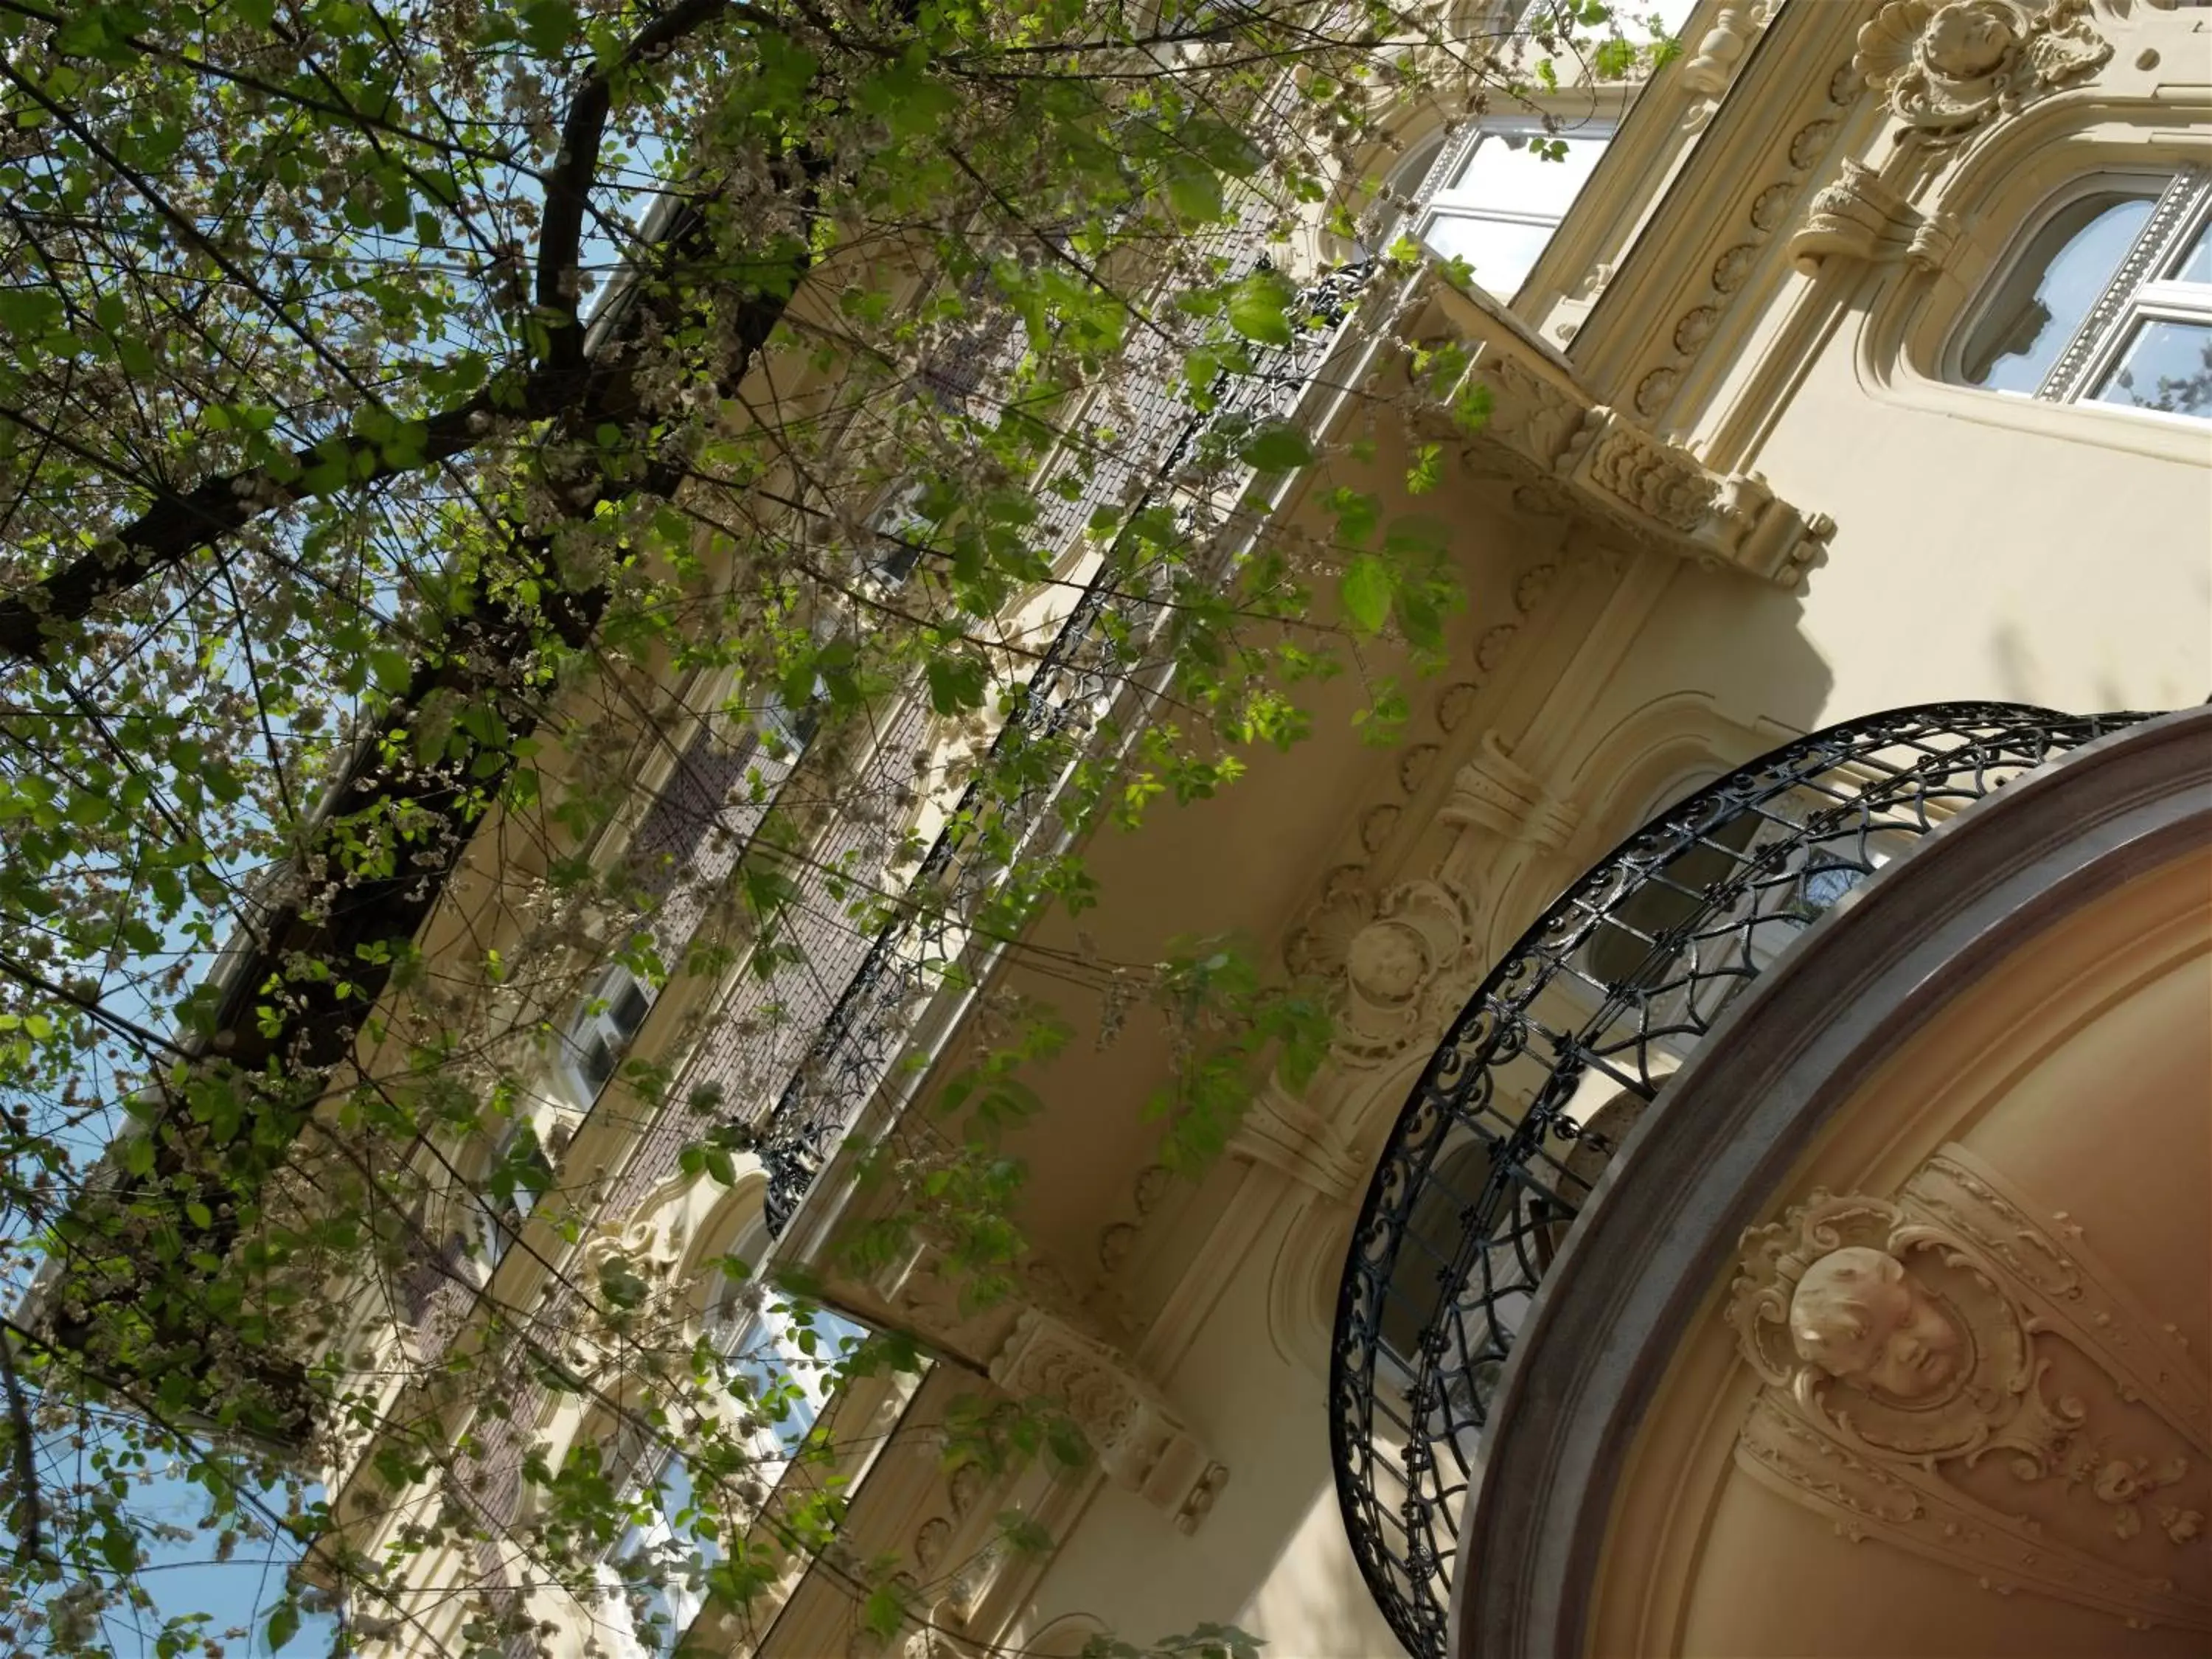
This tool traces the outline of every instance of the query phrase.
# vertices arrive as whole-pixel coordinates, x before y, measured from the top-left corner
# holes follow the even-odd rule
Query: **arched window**
[[[481,1276],[487,1281],[555,1176],[554,1166],[531,1120],[517,1117],[491,1143],[481,1162],[482,1172],[471,1185],[470,1195],[477,1234],[474,1254]]]
[[[1553,131],[1534,118],[1489,120],[1450,138],[1434,140],[1414,151],[1390,176],[1389,195],[1411,199],[1415,204],[1410,217],[1393,208],[1382,215],[1363,240],[1373,250],[1386,246],[1400,234],[1409,234],[1442,257],[1464,258],[1481,288],[1508,301],[1524,282],[1600,159],[1613,133],[1611,124],[1594,121]]]
[[[707,1573],[724,1555],[724,1528],[743,1525],[780,1480],[829,1403],[836,1359],[866,1334],[860,1328],[829,1312],[795,1304],[750,1279],[725,1279],[708,1305],[705,1334],[727,1363],[733,1401],[750,1413],[752,1462],[744,1481],[714,1492],[696,1489],[682,1448],[635,1414],[602,1417],[596,1431],[582,1437],[606,1484],[634,1512],[630,1522],[600,1559],[596,1575],[608,1594],[603,1638],[617,1659],[665,1659],[674,1653],[705,1606]]]
[[[734,1376],[746,1382],[750,1407],[762,1422],[754,1441],[764,1481],[772,1482],[805,1441],[828,1404],[836,1362],[849,1344],[857,1344],[866,1334],[862,1328],[826,1310],[793,1304],[769,1287],[750,1279],[729,1279],[710,1305],[706,1322],[709,1341],[731,1361]]]
[[[1969,386],[2059,402],[2086,402],[2212,420],[2212,173],[2187,170],[2172,175],[2105,175],[2081,181],[2050,211],[2001,273],[1970,319],[1956,350],[1954,377]]]
[[[602,1638],[617,1659],[660,1659],[673,1653],[705,1605],[705,1571],[720,1554],[710,1528],[702,1528],[690,1471],[681,1454],[639,1419],[624,1416],[618,1424],[602,1418],[597,1433],[580,1437],[590,1455],[596,1455],[605,1485],[634,1511],[633,1517],[600,1560],[596,1575],[609,1594]]]

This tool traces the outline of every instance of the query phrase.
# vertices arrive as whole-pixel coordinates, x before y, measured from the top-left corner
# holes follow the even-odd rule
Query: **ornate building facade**
[[[711,987],[655,1000],[599,987],[566,1050],[581,1109],[552,1136],[565,1187],[602,1195],[580,1243],[546,1231],[493,1267],[512,1302],[546,1261],[618,1257],[696,1292],[702,1321],[773,1321],[701,1268],[732,1250],[815,1288],[836,1321],[913,1334],[933,1363],[823,1395],[795,1358],[793,1388],[840,1429],[848,1559],[897,1559],[915,1616],[891,1638],[864,1631],[834,1558],[779,1586],[744,1620],[677,1597],[656,1611],[707,1653],[1074,1656],[1093,1635],[1237,1623],[1285,1659],[1416,1654],[2199,1652],[2212,1626],[2212,725],[2191,708],[2212,685],[2212,9],[2130,0],[1703,0],[1679,10],[1682,53],[1644,82],[1559,92],[1566,165],[1532,162],[1527,122],[1416,107],[1360,172],[1394,185],[1401,226],[1474,274],[1336,282],[1278,405],[1327,459],[1267,499],[1275,519],[1327,536],[1324,493],[1350,484],[1442,525],[1468,604],[1392,747],[1362,743],[1340,684],[1313,689],[1313,737],[1224,791],[1089,846],[1099,902],[1009,952],[892,928],[765,1021]],[[1058,1007],[1075,1038],[1030,1075],[1042,1109],[1006,1133],[1030,1174],[1019,1218],[1032,1248],[1016,1294],[976,1307],[927,1245],[860,1273],[842,1249],[878,1212],[853,1146],[927,1121],[937,1082],[975,1048],[994,996]],[[1170,933],[1239,933],[1330,1005],[1336,1038],[1310,1086],[1270,1085],[1200,1175],[1167,1169],[1139,1106],[1176,1062],[1169,1039],[1076,998],[1040,962],[1151,957]],[[945,1471],[936,1426],[990,1392],[1051,1402],[1088,1442],[1083,1473]],[[624,1052],[748,1107],[758,1133],[719,1179],[676,1159],[684,1131],[599,1092]],[[1115,696],[1082,676],[1083,605],[1059,611],[1036,706],[1113,726]],[[513,1402],[550,1456],[610,1429],[569,1396]],[[626,1621],[546,1605],[563,1653],[647,1645]],[[1316,220],[1293,276],[1364,269]],[[725,856],[678,821],[646,820],[688,860]],[[342,1521],[381,1514],[356,1476],[333,1498]],[[936,954],[974,970],[933,987],[915,965]],[[824,1480],[766,1449],[769,1476]],[[1049,1542],[1009,1547],[1010,1511]]]

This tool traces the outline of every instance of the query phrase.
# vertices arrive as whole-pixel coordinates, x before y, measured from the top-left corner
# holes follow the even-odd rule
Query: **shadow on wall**
[[[1236,1267],[1199,1336],[1167,1382],[1167,1390],[1231,1474],[1226,1486],[1195,1533],[1184,1535],[1162,1511],[1116,1486],[1103,1486],[1066,1538],[1037,1589],[1034,1605],[1054,1616],[1042,1630],[1058,1633],[1062,1620],[1096,1619],[1133,1642],[1186,1631],[1207,1621],[1233,1624],[1266,1640],[1265,1659],[1389,1659],[1401,1650],[1377,1611],[1350,1551],[1333,1485],[1326,1415],[1326,1382],[1310,1369],[1280,1358],[1268,1335],[1267,1286],[1285,1228],[1282,1220],[1269,1227]],[[1294,1223],[1315,1218],[1300,1209]]]

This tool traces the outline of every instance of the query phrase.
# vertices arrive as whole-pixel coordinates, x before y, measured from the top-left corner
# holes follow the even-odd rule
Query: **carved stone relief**
[[[1699,132],[1709,124],[1733,80],[1752,42],[1768,21],[1770,7],[1760,0],[1756,3],[1724,5],[1678,73],[1678,83],[1692,95],[1681,125],[1686,131]]]
[[[1571,802],[1554,796],[1546,783],[1516,760],[1497,731],[1485,732],[1474,756],[1459,769],[1439,816],[1447,823],[1476,828],[1511,841],[1526,841],[1551,850],[1563,849],[1580,822],[1580,808]]]
[[[1805,189],[1807,178],[1825,155],[1838,130],[1834,118],[1822,115],[1807,122],[1793,133],[1784,153],[1786,169],[1749,197],[1736,237],[1716,258],[1703,291],[1695,295],[1670,331],[1659,334],[1672,349],[1666,360],[1650,365],[1637,380],[1632,401],[1637,414],[1656,420],[1670,407],[1687,369],[1708,343],[1728,305],[1714,303],[1741,290],[1756,266],[1762,248],[1785,222]],[[1847,64],[1830,82],[1826,100],[1832,108],[1844,108],[1858,94],[1858,79]]]
[[[1351,940],[1343,966],[1340,1030],[1334,1052],[1341,1060],[1368,1066],[1396,1055],[1455,1010],[1474,966],[1470,958],[1472,919],[1464,894],[1436,880],[1419,879],[1395,886],[1382,896],[1373,921]]]
[[[1526,512],[1565,516],[1601,526],[1628,544],[1653,548],[1714,568],[1735,568],[1790,588],[1816,558],[1834,526],[1823,514],[1802,513],[1765,491],[1760,504],[1769,526],[1757,537],[1716,507],[1736,498],[1729,479],[1708,470],[1689,452],[1658,438],[1621,411],[1592,402],[1563,364],[1540,353],[1516,323],[1474,297],[1444,289],[1436,294],[1447,322],[1470,351],[1466,374],[1429,413],[1432,431],[1459,441],[1468,470],[1519,479],[1514,500]],[[1726,252],[1714,268],[1712,291],[1725,294],[1742,282],[1758,252],[1756,242]],[[1656,407],[1673,394],[1672,369],[1661,369],[1638,392],[1639,407]],[[1686,317],[1677,330],[1693,338],[1696,324]],[[1470,433],[1464,411],[1485,411]]]
[[[1814,194],[1803,222],[1788,244],[1794,264],[1802,274],[1817,275],[1829,260],[1882,261],[1899,258],[1919,269],[1936,270],[1947,260],[1957,239],[1956,227],[1947,220],[1926,218],[1915,210],[1869,166],[1847,158],[1838,178]]]
[[[992,1380],[1016,1398],[1046,1401],[1062,1412],[1083,1434],[1105,1475],[1170,1514],[1183,1532],[1194,1530],[1227,1477],[1170,1407],[1120,1351],[1051,1315],[1033,1308],[1024,1310],[988,1370]]]
[[[1272,1079],[1249,1107],[1229,1141],[1229,1151],[1250,1162],[1267,1165],[1294,1179],[1330,1202],[1346,1202],[1354,1195],[1364,1170],[1364,1160],[1358,1149],[1341,1141],[1328,1117],[1312,1105],[1296,1097]]]
[[[2212,1630],[2212,1564],[2203,1534],[2212,1504],[2212,1395],[2199,1363],[2097,1262],[2061,1213],[2041,1221],[1966,1148],[1949,1145],[1927,1161],[1893,1199],[1814,1194],[1777,1224],[1746,1232],[1729,1311],[1741,1355],[1764,1385],[1738,1441],[1738,1463],[1757,1479],[1830,1518],[1846,1539],[1878,1539],[1950,1566],[1991,1590],[2030,1589],[2112,1613],[2132,1625]]]
[[[1859,33],[1853,67],[1906,128],[1900,136],[1933,145],[1954,144],[1990,119],[2092,74],[2112,57],[2112,49],[2089,21],[2089,0],[2053,0],[2042,7],[2011,0],[1892,0]]]

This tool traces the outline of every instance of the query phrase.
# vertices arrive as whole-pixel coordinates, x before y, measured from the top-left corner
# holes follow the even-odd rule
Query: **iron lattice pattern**
[[[758,1149],[769,1175],[765,1208],[770,1228],[780,1233],[868,1100],[890,1075],[925,1004],[949,980],[977,983],[999,948],[970,930],[1012,860],[1066,836],[1057,805],[1076,758],[1097,739],[1129,730],[1146,691],[1128,665],[1157,655],[1146,647],[1170,617],[1163,573],[1142,574],[1109,556],[1061,628],[994,744],[991,774],[1031,780],[1011,797],[993,797],[981,778],[969,784],[906,886],[921,899],[874,935],[763,1123]],[[1191,501],[1175,484],[1210,429],[1289,418],[1321,377],[1375,270],[1364,262],[1325,272],[1300,290],[1288,309],[1302,331],[1291,345],[1259,351],[1250,372],[1217,381],[1215,413],[1199,417],[1170,393],[1179,367],[1148,382],[1123,447],[1127,457],[1060,514],[1061,533],[1076,535],[1094,507],[1115,500],[1170,503],[1188,523]],[[1251,476],[1242,465],[1229,470],[1233,495]],[[1130,496],[1139,465],[1152,466],[1150,483]],[[1217,566],[1240,544],[1224,537],[1214,556]],[[1135,643],[1109,647],[1109,635]]]
[[[1489,975],[1445,1036],[1393,1129],[1356,1228],[1336,1314],[1330,1401],[1334,1462],[1341,1509],[1363,1572],[1383,1613],[1413,1656],[1442,1656],[1462,1522],[1491,1404],[1516,1332],[1597,1175],[1652,1097],[1729,1007],[1825,910],[1964,807],[2046,760],[2142,716],[2071,717],[2021,705],[1964,704],[1917,708],[1873,717],[1803,738],[1703,789],[1646,825],[1566,891]]]

